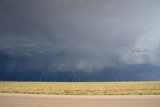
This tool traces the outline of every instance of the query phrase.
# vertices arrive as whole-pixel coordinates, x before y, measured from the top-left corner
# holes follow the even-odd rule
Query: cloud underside
[[[16,0],[12,1],[8,0],[0,0],[0,17],[1,21],[0,28],[0,51],[5,57],[0,58],[6,63],[6,68],[11,69],[20,69],[25,68],[30,70],[35,69],[42,68],[48,71],[75,71],[80,70],[87,71],[102,70],[107,67],[113,67],[131,65],[146,64],[160,66],[160,61],[159,55],[160,53],[160,30],[159,32],[160,24],[160,12],[159,14],[160,6],[160,2],[157,0],[137,0],[133,1],[127,0],[118,1],[108,0],[82,0],[78,1],[72,0],[24,0],[26,1]]]

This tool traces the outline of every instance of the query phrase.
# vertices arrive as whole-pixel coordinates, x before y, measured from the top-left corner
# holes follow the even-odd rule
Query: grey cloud
[[[160,32],[157,27],[160,27],[160,23],[159,19],[160,15],[158,11],[160,6],[158,0],[134,0],[136,1],[126,0],[117,1],[109,0],[82,0],[78,1],[72,0],[13,0],[15,1],[7,0],[2,0],[1,3],[0,18],[2,23],[0,26],[0,50],[5,52],[14,57],[26,57],[30,58],[33,66],[41,67],[45,65],[49,71],[55,70],[65,71],[65,70],[69,71],[82,70],[90,71],[95,70],[100,70],[106,67],[112,67],[121,65],[140,64],[146,64],[150,63],[159,65],[157,64],[160,63],[155,60],[160,58],[155,52],[159,51],[158,42]],[[143,52],[138,52],[134,49],[141,49]],[[137,54],[130,52],[134,50]],[[46,64],[43,63],[44,59]],[[149,51],[143,51],[145,49]],[[18,66],[15,63],[14,66]]]

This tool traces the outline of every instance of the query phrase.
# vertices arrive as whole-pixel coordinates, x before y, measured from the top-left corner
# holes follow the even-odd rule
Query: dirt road
[[[160,107],[160,96],[121,96],[71,96],[53,95],[36,95],[18,94],[0,94],[0,107]]]

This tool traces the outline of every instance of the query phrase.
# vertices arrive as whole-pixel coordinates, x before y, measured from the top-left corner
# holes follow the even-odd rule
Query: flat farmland
[[[33,94],[41,94],[60,95],[160,95],[160,81],[146,81],[128,82],[7,82],[1,81],[0,84],[0,93],[14,93]]]

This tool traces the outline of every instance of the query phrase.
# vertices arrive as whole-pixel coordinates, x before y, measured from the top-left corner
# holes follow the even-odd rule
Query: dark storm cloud
[[[0,52],[6,55],[9,59],[3,59],[6,65],[7,69],[25,69],[36,70],[41,69],[49,71],[72,71],[81,70],[88,71],[104,69],[106,67],[116,67],[122,65],[144,64],[159,65],[160,63],[159,58],[159,54],[160,32],[159,30],[160,26],[160,15],[159,11],[160,7],[160,2],[156,0],[84,0],[74,1],[76,0],[0,0]]]

